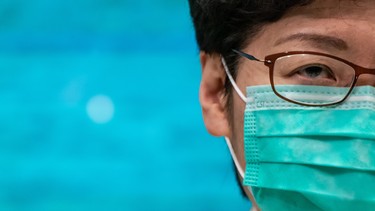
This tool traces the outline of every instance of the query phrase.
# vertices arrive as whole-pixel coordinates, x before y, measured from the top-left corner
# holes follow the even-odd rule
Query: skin
[[[276,53],[296,50],[321,52],[337,56],[367,68],[375,68],[375,1],[324,0],[326,1],[316,1],[308,6],[292,8],[277,22],[264,26],[260,33],[256,35],[243,51],[263,60],[265,56]],[[224,96],[224,84],[226,75],[220,60],[220,55],[201,52],[200,57],[202,72],[202,78],[200,88],[200,100],[205,124],[209,133],[215,136],[225,136],[230,138],[235,154],[243,170],[245,168],[243,133],[243,124],[245,105],[233,89],[233,111],[226,113],[226,100]],[[270,84],[267,67],[262,63],[240,58],[238,73],[236,83],[244,94],[247,86]],[[339,47],[318,39],[307,39],[303,37],[296,39],[285,39],[296,34],[308,34],[328,36],[340,39],[346,45]],[[356,85],[375,85],[375,75],[362,75]],[[254,202],[248,191],[244,188],[250,199]]]

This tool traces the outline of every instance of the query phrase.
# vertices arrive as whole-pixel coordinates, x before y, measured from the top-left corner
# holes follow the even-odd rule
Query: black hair
[[[190,13],[193,21],[196,34],[196,39],[200,50],[210,54],[218,54],[224,57],[232,75],[235,79],[238,62],[238,56],[232,52],[232,49],[241,49],[250,43],[252,38],[261,30],[262,26],[279,20],[286,11],[293,7],[308,5],[314,0],[189,0],[190,9]],[[225,83],[225,96],[227,96],[227,112],[231,111],[231,85],[228,78]]]
[[[194,25],[198,45],[200,50],[210,54],[218,54],[224,57],[228,66],[229,70],[234,78],[236,78],[236,72],[238,64],[238,56],[232,53],[232,49],[241,49],[248,45],[253,37],[259,33],[262,27],[269,23],[275,22],[281,18],[290,8],[307,5],[315,0],[189,0],[190,12]],[[225,96],[227,96],[227,113],[232,112],[231,95],[231,85],[227,77],[225,84]],[[246,196],[242,189],[242,195]],[[227,117],[231,119],[232,114]],[[239,184],[241,183],[237,180]]]

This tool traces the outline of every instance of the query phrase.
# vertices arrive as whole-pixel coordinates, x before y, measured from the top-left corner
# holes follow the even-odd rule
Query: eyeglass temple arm
[[[250,60],[262,62],[265,62],[261,60],[260,60],[255,57],[251,55],[235,49],[232,49],[232,51],[240,55],[241,56],[242,56]]]
[[[239,96],[245,103],[252,100],[251,98],[248,100],[237,85],[230,72],[228,68],[224,58],[222,57],[221,56],[221,61],[224,67],[224,69],[227,75],[230,82],[235,90]],[[233,49],[232,50],[232,51],[244,57],[254,61],[265,62],[261,60],[260,60],[253,56],[245,53],[241,51]]]

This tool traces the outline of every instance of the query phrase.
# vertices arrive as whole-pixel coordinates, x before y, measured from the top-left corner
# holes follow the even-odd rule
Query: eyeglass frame
[[[272,89],[275,94],[282,99],[287,101],[293,103],[304,106],[316,107],[325,106],[330,106],[339,104],[343,102],[348,98],[356,84],[360,75],[364,74],[368,74],[375,75],[375,68],[366,68],[355,64],[339,57],[328,54],[318,52],[310,51],[289,51],[278,53],[272,54],[265,56],[264,60],[257,59],[257,58],[240,50],[232,49],[232,51],[241,56],[253,61],[263,62],[265,66],[269,67],[269,77]],[[274,71],[274,67],[276,62],[279,58],[291,55],[297,55],[300,54],[305,54],[322,56],[337,60],[346,64],[351,67],[354,71],[354,77],[349,90],[345,97],[339,101],[331,103],[323,104],[309,104],[296,101],[290,99],[283,96],[276,91],[273,77]]]

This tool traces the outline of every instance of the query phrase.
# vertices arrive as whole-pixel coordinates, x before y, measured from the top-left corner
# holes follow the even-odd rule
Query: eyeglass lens
[[[283,97],[298,103],[313,105],[336,103],[344,99],[349,93],[354,81],[355,75],[355,70],[347,64],[343,62],[326,56],[309,54],[293,54],[277,58],[274,64],[272,74],[272,78],[274,86],[276,92]],[[339,88],[338,93],[332,96],[319,99],[306,95],[293,95],[280,89],[278,85],[300,85],[326,87],[328,89],[331,87]]]

